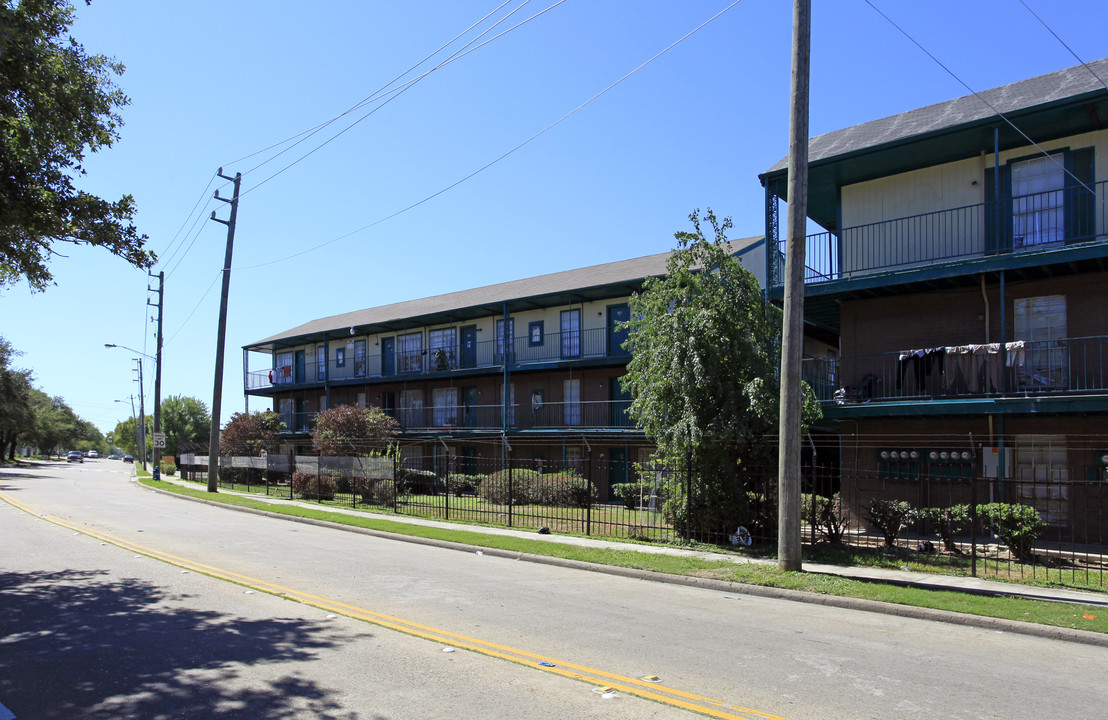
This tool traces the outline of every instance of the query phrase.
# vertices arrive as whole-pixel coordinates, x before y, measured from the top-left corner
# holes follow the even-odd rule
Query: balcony
[[[1007,343],[1002,356],[1000,344],[946,347],[842,357],[837,359],[807,358],[802,362],[802,374],[826,409],[841,408],[849,414],[848,406],[983,399],[1039,398],[1108,395],[1108,337],[1100,336],[1035,342],[1021,341]]]
[[[447,373],[458,371],[501,368],[506,360],[512,369],[554,363],[628,357],[628,353],[611,339],[606,327],[569,332],[546,333],[539,339],[528,336],[515,337],[505,358],[503,342],[496,339],[474,342],[472,349],[461,345],[409,352],[398,350],[389,354],[368,354],[363,358],[346,356],[341,366],[333,357],[326,363],[306,360],[298,365],[294,359],[270,369],[247,372],[245,378],[246,392],[308,384],[345,381],[375,380]]]
[[[805,285],[814,285],[856,280],[913,270],[924,274],[938,266],[956,266],[962,264],[993,263],[1000,267],[1024,255],[1029,264],[1036,262],[1031,256],[1039,252],[1105,240],[1108,236],[1108,181],[1079,186],[844,228],[837,233],[826,232],[809,235],[806,239]],[[771,268],[771,287],[780,293],[783,284],[786,241],[779,237],[777,257]]]
[[[542,431],[632,431],[636,429],[628,413],[630,402],[625,400],[558,403],[544,402],[528,406],[516,404],[509,408],[507,423],[509,432]],[[401,408],[388,413],[398,421],[400,432],[419,433],[446,433],[472,431],[499,432],[504,429],[504,411],[501,405],[473,405],[451,404],[441,406]],[[289,433],[308,433],[314,428],[316,413],[282,413],[281,418]]]

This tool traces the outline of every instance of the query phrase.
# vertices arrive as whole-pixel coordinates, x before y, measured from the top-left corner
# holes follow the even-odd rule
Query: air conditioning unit
[[[981,450],[982,462],[982,476],[992,478],[999,478],[1000,450],[998,447],[992,447],[982,446]],[[1010,479],[1014,477],[1014,466],[1012,452],[1011,448],[1003,448],[1004,468],[1004,479]]]

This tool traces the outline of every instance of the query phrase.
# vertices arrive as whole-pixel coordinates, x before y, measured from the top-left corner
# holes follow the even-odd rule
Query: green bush
[[[336,483],[334,478],[329,476],[320,476],[294,471],[291,484],[293,494],[302,499],[333,501],[336,491]]]
[[[353,483],[353,491],[359,496],[361,503],[395,508],[397,499],[396,484],[392,479],[365,478],[354,478]]]
[[[165,475],[170,476],[174,476],[177,471],[176,465],[170,463],[162,466],[161,470]]]
[[[457,497],[461,497],[466,494],[476,494],[477,490],[485,476],[477,475],[454,474],[449,476],[446,481],[447,491]]]
[[[517,505],[528,504],[532,502],[530,491],[537,480],[542,474],[535,470],[519,469],[504,469],[491,474],[481,483],[479,490],[479,497],[490,503],[497,504],[512,504]]]
[[[982,519],[986,529],[995,534],[1002,544],[1006,545],[1013,556],[1020,562],[1033,562],[1032,545],[1039,535],[1044,524],[1038,512],[1032,507],[1024,505],[999,503],[977,505],[977,513]]]
[[[641,482],[623,483],[612,484],[612,490],[613,494],[622,501],[625,507],[631,511],[648,501],[652,493],[653,483]]]
[[[399,472],[400,486],[405,494],[428,495],[437,495],[444,490],[443,484],[434,471],[401,468]]]
[[[901,530],[915,519],[917,514],[914,508],[906,501],[875,498],[869,502],[866,511],[866,521],[883,535],[885,546],[891,548],[895,547],[897,539]]]
[[[843,510],[840,494],[836,493],[830,498],[820,495],[806,494],[802,496],[802,510],[803,518],[813,523],[817,531],[828,543],[836,545],[841,544],[844,535],[850,523],[849,518]]]
[[[964,504],[943,508],[924,508],[919,511],[919,517],[929,523],[942,540],[945,551],[958,554],[963,554],[955,543],[954,538],[963,531],[969,520],[969,506]]]
[[[510,473],[511,486],[509,491],[509,470],[502,470],[485,477],[478,486],[478,496],[489,503],[521,505],[531,504],[555,507],[586,507],[597,500],[596,488],[589,481],[575,473],[567,471],[545,474],[529,469],[512,469]]]

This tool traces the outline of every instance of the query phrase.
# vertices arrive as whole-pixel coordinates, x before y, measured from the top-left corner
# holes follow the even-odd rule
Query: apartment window
[[[496,345],[497,361],[502,363],[505,359],[505,341],[504,320],[496,320]],[[508,320],[508,328],[507,333],[509,345],[509,349],[507,361],[512,362],[514,358],[514,339],[515,335],[514,328],[514,317]]]
[[[356,403],[357,407],[362,408],[366,408],[366,392],[358,392],[356,398]]]
[[[565,425],[577,425],[581,424],[580,379],[568,379],[563,381],[563,421]]]
[[[1017,386],[1022,389],[1039,390],[1064,389],[1068,388],[1068,368],[1066,342],[1067,332],[1067,320],[1066,299],[1064,294],[1015,299],[1014,304],[1014,325],[1015,339],[1025,341],[1023,352],[1016,350],[1009,359],[1009,365],[1014,369]]]
[[[429,347],[433,370],[444,371],[457,368],[457,336],[455,327],[429,331]]]
[[[1044,522],[1051,526],[1065,526],[1069,521],[1068,480],[1068,463],[1065,437],[1060,435],[1025,435],[1016,437],[1015,459],[1019,498],[1021,502],[1032,506],[1038,511]]]
[[[278,400],[278,413],[280,418],[286,429],[292,429],[295,427],[294,422],[294,415],[295,411],[293,398],[283,398]]]
[[[583,475],[584,464],[582,448],[572,446],[564,448],[564,466],[565,470],[575,472]]]
[[[423,418],[423,390],[406,390],[401,392],[400,403],[401,422],[404,427],[419,427],[424,425]]]
[[[398,336],[396,353],[397,359],[398,372],[404,373],[421,372],[423,368],[422,364],[423,342],[422,333],[413,333]]]
[[[562,310],[560,324],[561,352],[562,358],[575,358],[581,356],[580,331],[580,325],[581,313],[580,309]]]
[[[1064,156],[1061,152],[1050,155],[1011,163],[1011,182],[1013,222],[1013,246],[1018,248],[1063,242],[1065,235],[1064,192],[1065,182]]]
[[[516,417],[514,383],[510,383],[508,390],[508,396],[507,419],[509,425],[514,425]],[[500,394],[503,395],[503,389],[501,385]]]
[[[354,375],[358,377],[365,377],[367,372],[366,357],[366,340],[358,340],[353,343],[354,369]]]
[[[326,380],[326,347],[321,345],[317,347],[316,354],[317,380],[322,381]]]
[[[336,348],[336,368],[344,368],[346,360],[346,350],[344,347]]]
[[[540,321],[533,321],[529,323],[528,338],[528,343],[529,347],[534,347],[543,346],[544,342],[544,321],[538,320]]]
[[[433,412],[433,425],[440,427],[457,425],[457,413],[458,397],[457,388],[437,388],[432,390]]]

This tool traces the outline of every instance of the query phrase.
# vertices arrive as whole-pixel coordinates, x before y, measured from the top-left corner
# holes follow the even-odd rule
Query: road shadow
[[[280,719],[312,717],[327,720],[367,720],[368,716],[340,707],[337,692],[294,673],[261,673],[267,680],[242,672],[248,667],[312,660],[318,653],[371,637],[369,633],[351,636],[330,623],[291,618],[246,619],[228,613],[177,606],[186,596],[165,594],[161,588],[141,580],[112,578],[108,572],[67,570],[56,572],[0,572],[0,697],[16,718],[141,718]]]

